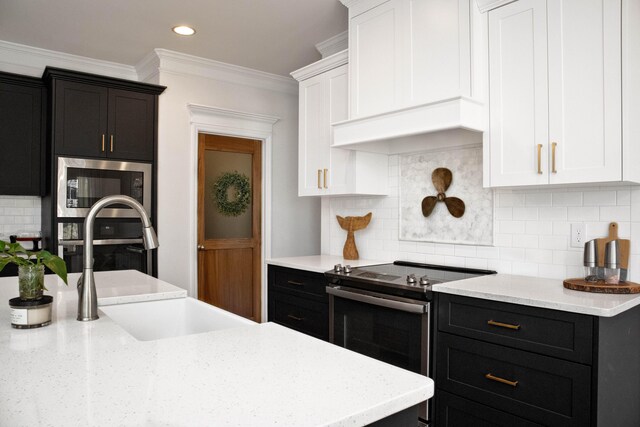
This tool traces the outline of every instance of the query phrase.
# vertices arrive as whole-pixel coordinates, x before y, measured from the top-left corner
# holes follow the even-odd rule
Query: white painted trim
[[[342,51],[348,48],[348,31],[344,31],[330,38],[315,45],[317,51],[321,54],[323,59],[334,54]]]
[[[344,50],[297,70],[292,72],[291,76],[298,81],[302,81],[317,75],[346,64],[348,63],[348,50]]]
[[[37,77],[41,76],[46,66],[56,67],[132,80],[139,80],[135,67],[127,65],[60,52],[0,40],[0,70]]]
[[[491,10],[507,4],[517,0],[476,0],[477,5],[480,12],[483,13],[487,12]]]
[[[262,140],[262,145],[262,219],[262,238],[261,309],[261,315],[262,321],[266,321],[267,306],[267,267],[266,260],[271,258],[271,218],[272,194],[271,190],[272,172],[272,145],[273,125],[280,119],[277,117],[193,104],[187,104],[190,115],[191,131],[191,155],[190,202],[189,210],[191,217],[189,235],[189,264],[191,268],[188,294],[197,297],[197,272],[198,268],[197,255],[197,200],[198,178],[197,164],[198,160],[198,133],[207,133]]]
[[[189,75],[201,77],[269,90],[297,95],[298,91],[297,82],[292,78],[273,74],[235,65],[164,49],[153,49],[159,60],[159,71],[164,72],[169,72],[184,75]],[[142,62],[141,69],[150,60],[145,58]]]

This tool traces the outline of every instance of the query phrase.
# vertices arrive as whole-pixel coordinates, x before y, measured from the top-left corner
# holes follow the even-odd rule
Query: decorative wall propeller
[[[438,193],[437,196],[427,196],[422,201],[422,212],[425,217],[428,217],[432,212],[438,202],[444,202],[448,210],[452,216],[459,218],[463,216],[465,211],[465,205],[463,201],[456,197],[447,197],[445,193],[451,184],[452,180],[452,172],[446,168],[436,168],[432,174],[432,181],[435,188]]]

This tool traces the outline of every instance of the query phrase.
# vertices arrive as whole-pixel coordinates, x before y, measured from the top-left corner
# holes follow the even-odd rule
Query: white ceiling
[[[134,65],[155,48],[163,48],[282,75],[318,60],[320,56],[314,45],[347,29],[347,9],[337,0],[0,0],[0,40],[17,43],[130,65]],[[182,37],[174,34],[170,29],[177,25],[190,25],[197,30],[196,36]]]

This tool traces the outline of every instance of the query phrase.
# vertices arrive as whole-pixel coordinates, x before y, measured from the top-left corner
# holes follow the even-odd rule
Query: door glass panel
[[[252,155],[247,153],[241,153],[205,150],[204,156],[205,170],[204,205],[205,239],[252,238],[252,196],[253,192],[252,171]],[[239,202],[237,185],[219,185],[226,189],[226,200],[221,200],[227,207],[226,212],[224,205],[220,205],[216,196],[216,183],[222,184],[225,177],[237,173],[249,182],[250,193],[248,203],[243,206]],[[244,208],[236,215],[232,214],[237,212],[238,208]]]

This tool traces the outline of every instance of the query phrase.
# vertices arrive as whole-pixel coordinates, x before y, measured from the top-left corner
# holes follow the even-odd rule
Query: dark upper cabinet
[[[44,188],[42,181],[44,174],[40,171],[43,163],[43,147],[45,124],[45,88],[40,79],[6,73],[0,73],[0,195],[41,195]]]
[[[46,68],[44,78],[51,90],[53,102],[53,150],[55,154],[73,157],[92,157],[154,162],[155,151],[157,112],[157,100],[164,87],[53,68]]]
[[[56,154],[80,157],[106,157],[107,140],[108,107],[108,89],[100,86],[66,81],[57,81],[55,85],[54,112],[54,145]]]

